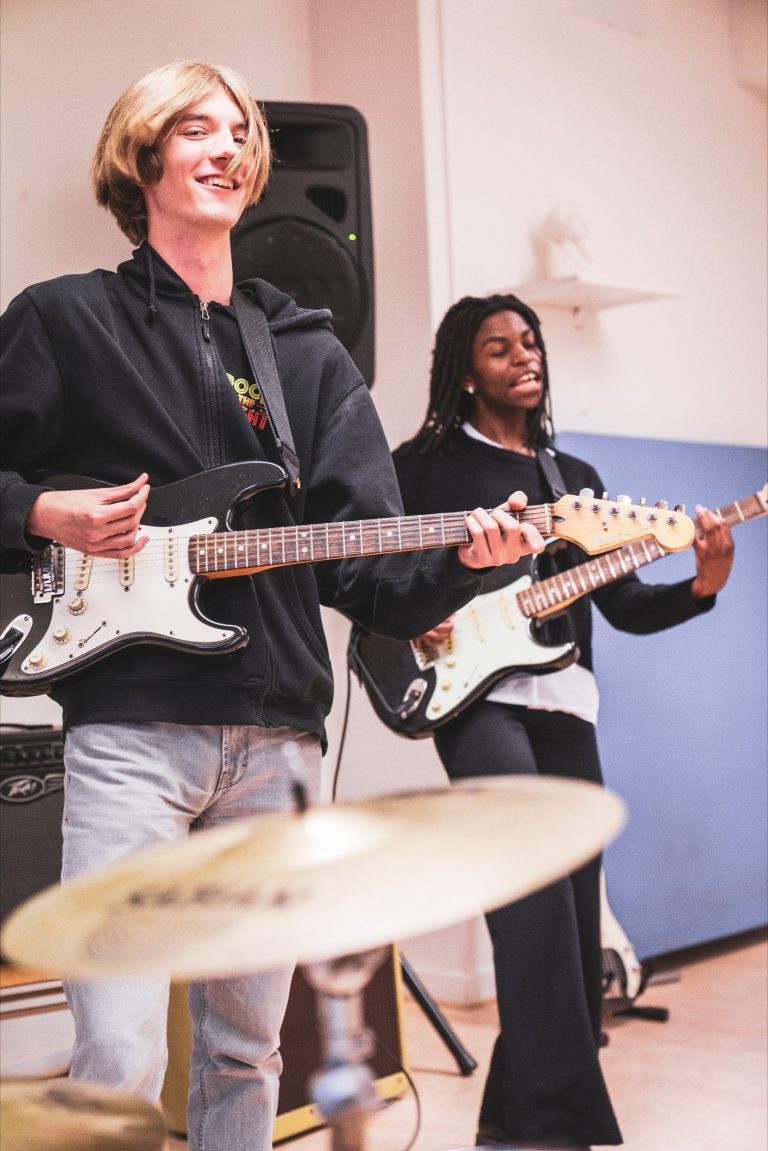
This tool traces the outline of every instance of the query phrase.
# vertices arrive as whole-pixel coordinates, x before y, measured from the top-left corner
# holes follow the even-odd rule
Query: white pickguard
[[[454,616],[452,637],[434,649],[412,641],[415,659],[422,670],[433,666],[436,676],[436,686],[426,710],[428,720],[436,720],[453,709],[497,672],[506,668],[518,670],[527,666],[538,667],[555,662],[571,650],[572,645],[544,646],[535,642],[531,635],[531,622],[522,614],[516,596],[531,586],[532,579],[526,575],[505,588],[478,596]]]
[[[37,675],[44,677],[106,647],[118,646],[129,636],[170,640],[174,644],[189,644],[197,649],[222,646],[236,634],[234,630],[202,622],[192,611],[189,598],[194,576],[189,566],[187,555],[189,536],[214,532],[218,524],[211,517],[167,528],[142,525],[142,533],[150,536],[150,541],[131,561],[97,558],[89,560],[83,576],[83,554],[67,550],[65,554],[64,594],[53,599],[50,624],[43,639],[29,654],[22,665],[22,671],[33,679]]]

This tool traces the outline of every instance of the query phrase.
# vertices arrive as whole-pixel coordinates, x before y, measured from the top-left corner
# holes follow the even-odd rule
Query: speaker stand
[[[455,1059],[462,1076],[469,1076],[477,1067],[477,1062],[465,1048],[419,977],[402,952],[400,950],[399,958],[404,981],[428,1019]]]

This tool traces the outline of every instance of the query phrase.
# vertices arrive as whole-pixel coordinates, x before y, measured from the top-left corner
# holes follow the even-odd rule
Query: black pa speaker
[[[334,331],[357,365],[370,388],[374,378],[374,318],[373,253],[366,122],[358,111],[346,105],[264,102],[273,152],[273,169],[262,201],[247,211],[231,235],[235,281],[260,276],[293,297],[300,306],[330,308]]]
[[[62,731],[52,728],[28,729],[9,727],[0,730],[0,921],[19,904],[60,879],[62,847],[63,786],[64,782]]]

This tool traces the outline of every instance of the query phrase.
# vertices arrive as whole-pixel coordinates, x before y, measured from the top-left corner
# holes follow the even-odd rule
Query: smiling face
[[[169,135],[157,148],[163,173],[158,181],[143,186],[148,222],[148,240],[161,251],[164,241],[177,241],[205,233],[229,233],[239,219],[249,200],[255,177],[255,167],[239,168],[233,163],[247,137],[243,113],[224,87],[217,87],[212,93],[189,108],[175,123]]]

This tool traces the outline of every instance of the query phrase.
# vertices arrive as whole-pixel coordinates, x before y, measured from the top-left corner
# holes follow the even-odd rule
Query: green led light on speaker
[[[352,232],[348,234],[348,240],[353,242],[357,240],[357,234],[353,232]]]

